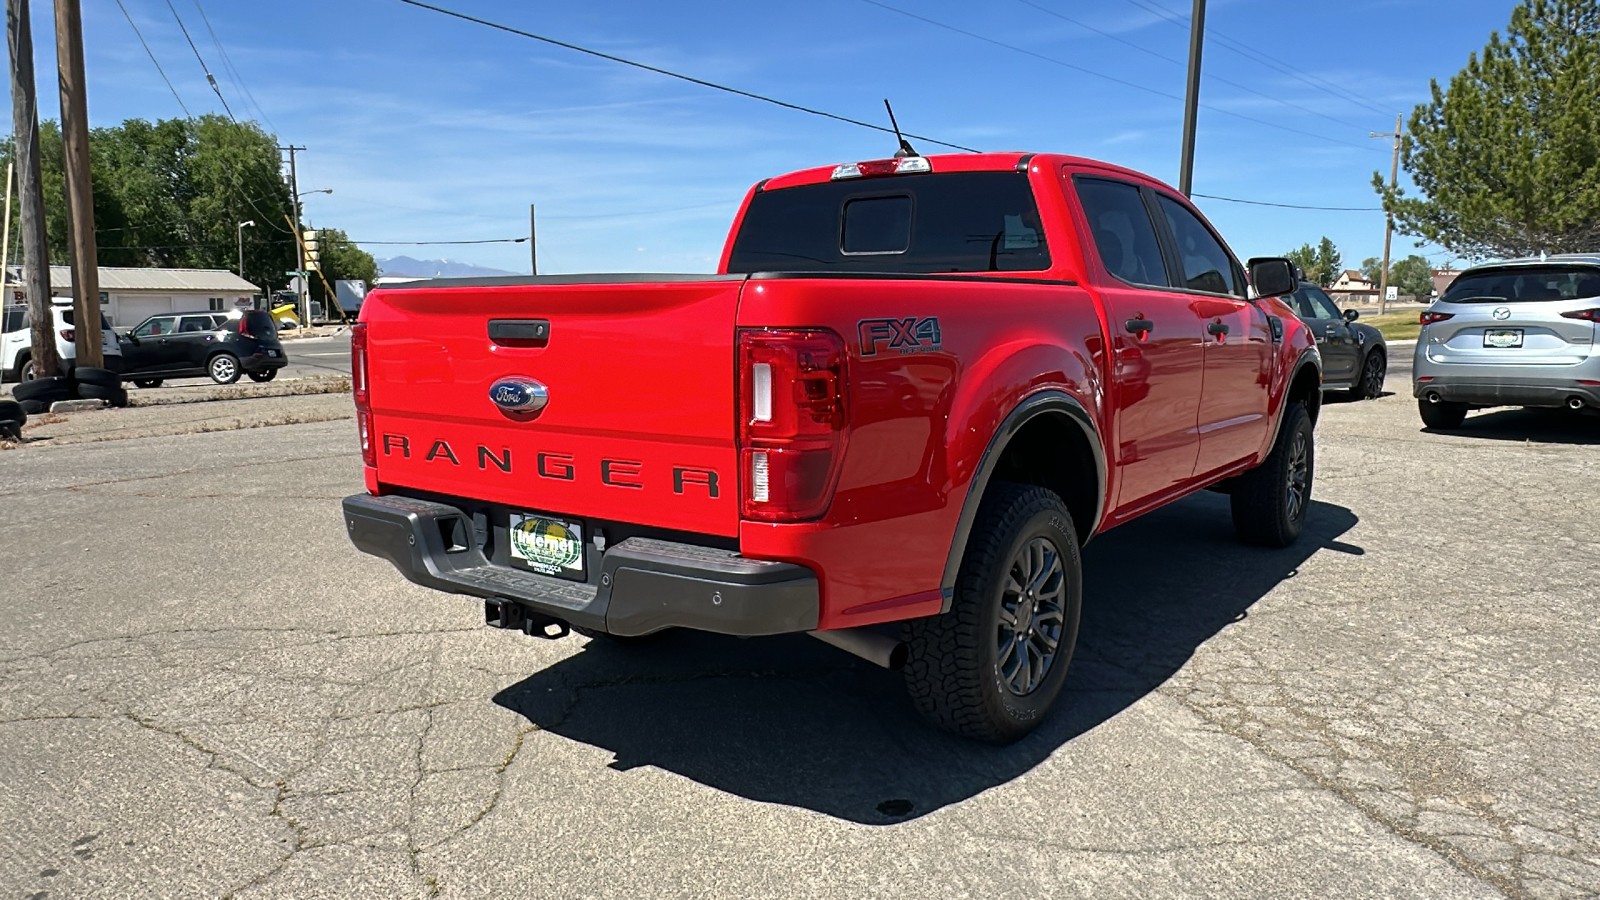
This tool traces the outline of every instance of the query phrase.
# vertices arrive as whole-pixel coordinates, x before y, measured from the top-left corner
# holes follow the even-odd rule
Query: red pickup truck
[[[803,631],[902,672],[915,705],[940,726],[983,740],[1011,741],[1035,727],[1061,692],[1076,637],[1081,600],[1080,547],[1094,535],[1205,487],[1230,493],[1234,526],[1246,541],[1283,547],[1299,536],[1310,499],[1321,362],[1312,336],[1279,297],[1297,286],[1287,259],[1252,260],[1248,272],[1183,195],[1140,173],[1083,158],[1013,153],[897,157],[807,170],[763,181],[748,192],[714,274],[558,276],[423,281],[372,292],[353,331],[354,392],[367,491],[342,502],[350,539],[421,585],[483,599],[487,624],[558,638],[571,630],[626,639],[680,626],[742,637]]]

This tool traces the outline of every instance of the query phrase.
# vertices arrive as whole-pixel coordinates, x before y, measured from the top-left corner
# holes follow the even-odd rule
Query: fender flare
[[[1049,390],[1029,396],[1016,406],[999,425],[980,459],[967,489],[940,583],[945,612],[949,610],[959,569],[978,510],[996,466],[1010,442],[1030,421],[1042,415],[1063,413],[1082,430],[1091,447],[1096,469],[1095,508],[1092,521],[1083,524],[1085,534],[1093,535],[1105,513],[1105,497],[1107,485],[1107,467],[1104,447],[1092,417],[1080,402],[1062,391]]]
[[[1277,414],[1274,418],[1272,432],[1266,446],[1266,452],[1270,453],[1276,442],[1288,405],[1289,391],[1294,383],[1307,368],[1315,369],[1319,389],[1313,394],[1312,403],[1319,408],[1322,402],[1321,387],[1323,372],[1320,353],[1314,346],[1302,352],[1296,361],[1290,377],[1286,380],[1282,397]],[[1316,421],[1318,409],[1309,410],[1312,414],[1313,421]]]

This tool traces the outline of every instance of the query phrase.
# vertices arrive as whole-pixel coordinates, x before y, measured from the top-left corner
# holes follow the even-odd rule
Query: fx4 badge
[[[903,354],[937,351],[941,348],[941,332],[937,317],[917,318],[896,318],[864,319],[857,324],[862,357],[876,356],[881,351],[885,350]]]

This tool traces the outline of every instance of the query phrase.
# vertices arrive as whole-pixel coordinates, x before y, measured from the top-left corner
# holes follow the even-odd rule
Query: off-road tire
[[[1468,411],[1467,406],[1462,403],[1441,400],[1436,403],[1430,402],[1425,398],[1418,398],[1418,408],[1420,417],[1425,427],[1436,430],[1452,430],[1462,427]]]
[[[1062,691],[1074,648],[1081,611],[1082,582],[1079,549],[1070,514],[1058,495],[1042,487],[999,482],[989,485],[970,533],[948,613],[909,621],[903,628],[908,652],[902,675],[915,708],[936,725],[958,735],[995,743],[1007,743],[1022,738],[1040,724]],[[1020,696],[1005,684],[999,640],[1006,612],[1001,609],[1013,565],[1040,537],[1055,549],[1061,572],[1060,622],[1056,649],[1044,667],[1038,685]]]
[[[1356,384],[1351,387],[1348,395],[1352,400],[1377,399],[1382,395],[1383,385],[1387,372],[1387,359],[1385,351],[1380,347],[1373,347],[1363,359],[1360,376]]]
[[[81,366],[74,369],[71,374],[72,381],[79,386],[94,385],[106,388],[116,388],[121,386],[121,377],[115,372],[104,368]]]
[[[238,358],[231,353],[217,353],[207,361],[207,373],[216,384],[223,385],[233,384],[239,380],[242,370]]]
[[[133,382],[137,387],[146,389],[160,387],[163,383],[163,379],[159,378],[146,378],[144,379],[134,379]]]
[[[0,400],[0,421],[17,421],[19,427],[26,423],[28,414],[20,402],[12,400]]]
[[[46,378],[37,378],[17,384],[12,390],[13,399],[19,401],[34,400],[48,405],[54,402],[70,399],[70,386],[66,377],[57,376]]]
[[[1301,534],[1311,501],[1315,464],[1314,428],[1304,403],[1295,401],[1287,407],[1271,452],[1260,466],[1237,477],[1230,497],[1233,524],[1240,538],[1246,543],[1275,548],[1291,546]]]
[[[253,382],[260,383],[266,383],[274,380],[278,371],[277,369],[268,369],[260,372],[248,372],[247,375]]]
[[[19,419],[14,419],[0,418],[0,440],[6,440],[20,443],[22,439],[21,432],[23,421]]]
[[[127,391],[119,385],[114,387],[107,387],[96,384],[79,384],[78,389],[79,398],[87,400],[100,400],[119,407],[127,405]]]
[[[24,412],[30,415],[38,415],[46,413],[48,411],[50,404],[41,401],[29,399],[31,400],[18,401]]]

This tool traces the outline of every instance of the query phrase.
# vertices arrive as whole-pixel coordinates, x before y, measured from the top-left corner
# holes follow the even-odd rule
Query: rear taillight
[[[68,343],[75,341],[75,329],[64,329],[59,332],[61,338]]]
[[[354,401],[363,461],[365,465],[375,467],[377,463],[369,390],[366,324],[359,322],[351,327],[352,390]]]
[[[1571,311],[1560,313],[1561,316],[1566,318],[1583,320],[1593,322],[1600,322],[1600,308],[1592,308],[1581,310]]]
[[[823,329],[744,329],[739,332],[739,443],[741,451],[741,512],[746,519],[791,522],[820,518],[828,509],[841,466],[848,431],[846,347],[837,333]]]
[[[246,318],[240,318],[238,326],[238,335],[242,338],[250,338],[254,337]]]
[[[830,176],[835,181],[878,176],[928,173],[932,171],[931,164],[925,157],[910,156],[837,165]]]
[[[1420,313],[1419,320],[1420,324],[1425,325],[1437,323],[1453,318],[1455,314],[1436,312],[1430,310],[1426,310]]]

